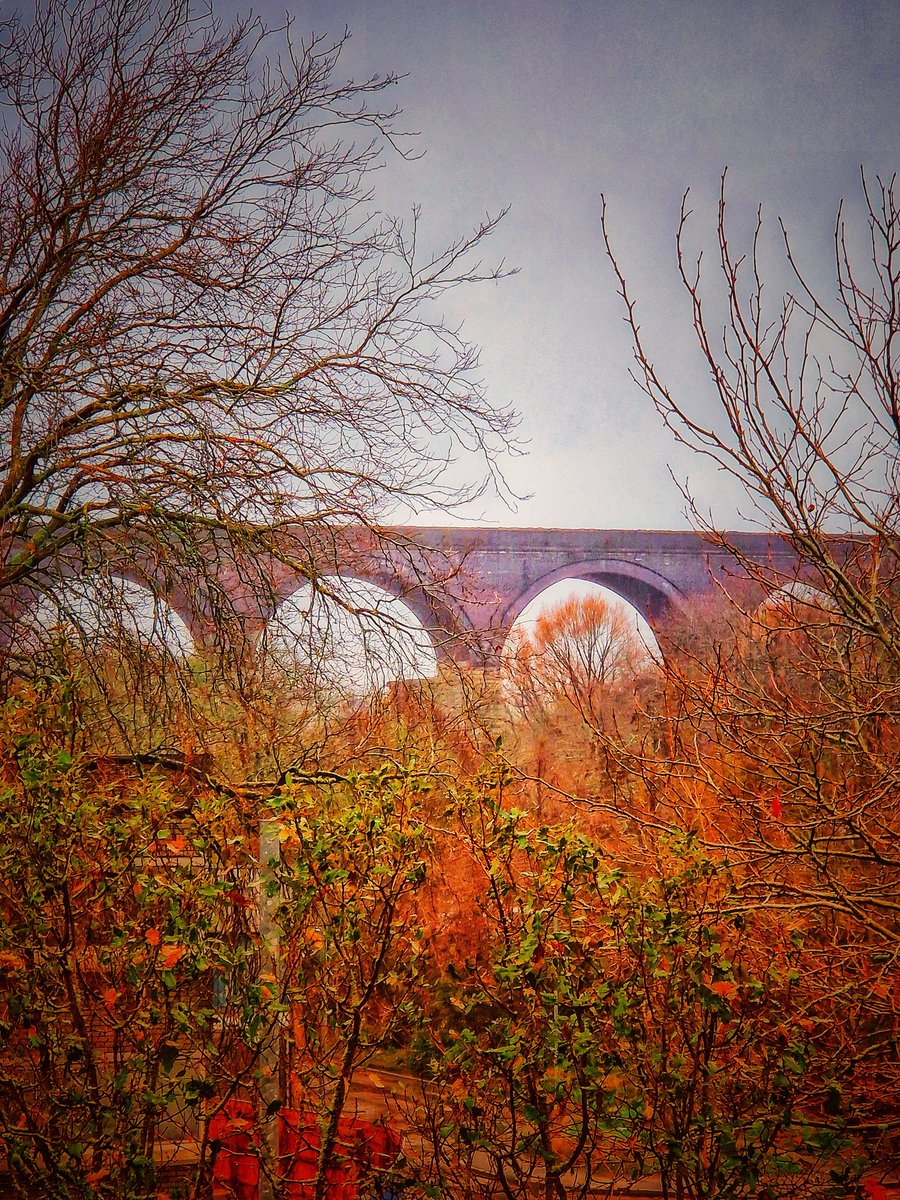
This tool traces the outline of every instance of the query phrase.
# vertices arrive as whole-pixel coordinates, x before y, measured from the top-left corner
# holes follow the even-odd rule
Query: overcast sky
[[[379,181],[379,198],[399,213],[421,203],[428,237],[447,240],[506,204],[511,211],[493,240],[493,256],[520,268],[515,278],[458,293],[447,312],[481,348],[483,377],[492,400],[519,410],[529,454],[504,464],[512,489],[529,495],[512,512],[488,498],[469,514],[502,525],[680,528],[690,523],[669,467],[728,525],[747,526],[739,498],[709,467],[675,447],[651,406],[628,376],[630,347],[599,232],[599,195],[607,195],[611,232],[638,301],[646,339],[677,385],[708,404],[707,383],[693,365],[687,310],[674,282],[673,242],[681,195],[691,186],[698,242],[710,232],[722,168],[728,166],[730,198],[738,227],[763,203],[772,224],[781,215],[794,233],[798,251],[827,287],[829,245],[838,201],[859,198],[859,167],[890,175],[900,163],[900,4],[893,0],[792,3],[788,0],[652,0],[436,2],[432,0],[317,0],[291,7],[299,29],[352,34],[341,67],[350,76],[393,71],[406,75],[393,92],[425,156],[414,162],[390,159]],[[276,19],[284,6],[265,0],[261,12]]]

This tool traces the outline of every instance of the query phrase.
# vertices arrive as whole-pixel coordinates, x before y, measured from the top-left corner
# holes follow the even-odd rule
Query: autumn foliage
[[[394,1118],[407,1128],[407,1184],[459,1198],[496,1188],[508,1195],[559,1197],[650,1179],[665,1197],[848,1197],[861,1181],[883,1179],[896,1159],[896,972],[887,923],[852,919],[879,877],[848,853],[816,876],[807,839],[819,829],[790,793],[760,786],[760,765],[725,747],[690,699],[724,693],[703,687],[699,658],[686,642],[632,709],[627,740],[615,740],[615,726],[583,725],[598,752],[585,775],[537,804],[524,761],[534,742],[480,749],[478,729],[410,717],[406,704],[380,714],[382,739],[399,747],[376,768],[289,774],[267,794],[236,790],[184,762],[181,771],[97,754],[76,679],[19,688],[2,711],[3,828],[0,906],[0,1127],[8,1179],[62,1196],[135,1197],[164,1185],[207,1196],[216,1176],[222,1114],[249,1105],[257,1174],[277,1188],[291,1167],[272,1154],[279,1104],[304,1114],[315,1147],[309,1195],[329,1196],[353,1099],[353,1074],[387,1060],[423,1076]],[[797,638],[768,614],[734,632],[729,679],[733,688],[739,664],[768,687],[771,663],[759,653],[771,636]],[[273,951],[259,922],[265,907],[277,943]],[[568,759],[554,766],[558,782],[573,768]],[[842,885],[846,907],[829,902]]]
[[[671,1200],[882,1200],[900,1170],[900,737],[900,526],[898,522],[900,210],[893,181],[863,188],[872,261],[858,269],[838,218],[836,305],[817,301],[786,248],[797,291],[766,316],[758,231],[747,256],[729,246],[723,185],[717,232],[725,331],[721,338],[680,230],[678,262],[719,410],[709,423],[667,388],[650,359],[622,271],[613,257],[643,387],[678,437],[735,477],[794,555],[797,576],[785,579],[709,528],[736,568],[715,594],[660,621],[658,657],[605,599],[566,602],[514,637],[500,662],[325,705],[305,683],[324,663],[277,685],[246,629],[275,599],[265,563],[317,578],[326,535],[355,522],[382,538],[382,505],[441,500],[442,447],[473,443],[490,465],[512,424],[481,395],[469,346],[428,314],[449,288],[483,275],[472,259],[494,220],[422,263],[413,230],[366,216],[366,180],[396,123],[374,103],[390,79],[341,84],[335,77],[340,49],[315,39],[256,69],[270,37],[252,18],[229,28],[187,3],[37,4],[35,23],[0,44],[3,85],[19,128],[3,142],[11,217],[0,225],[6,265],[1,371],[8,447],[0,496],[0,623],[9,634],[25,603],[55,596],[61,579],[79,569],[96,596],[105,575],[151,573],[156,602],[173,589],[208,622],[208,643],[175,659],[124,620],[118,636],[3,644],[0,720],[0,1190],[61,1200],[235,1199],[246,1184],[286,1200],[393,1200],[401,1188],[426,1200],[576,1200],[639,1185]],[[387,1063],[406,1074],[387,1129],[360,1131],[354,1089],[361,1071]],[[218,589],[221,567],[240,582],[237,610]]]
[[[654,665],[653,651],[643,641],[634,621],[634,612],[626,605],[617,606],[597,593],[563,600],[542,612],[532,621],[515,625],[504,654],[505,687],[511,705],[525,718],[561,708],[590,722],[598,722],[611,697],[621,698],[633,687],[635,679]]]
[[[416,808],[423,781],[407,772],[378,772],[300,786],[289,779],[271,800],[269,830],[276,838],[267,848],[257,812],[231,790],[213,786],[201,773],[121,762],[94,752],[77,681],[46,681],[41,688],[19,687],[0,712],[0,1170],[16,1193],[112,1199],[153,1196],[166,1179],[174,1179],[173,1194],[205,1196],[222,1180],[223,1137],[240,1111],[256,1175],[279,1187],[294,1160],[278,1158],[280,1107],[292,1110],[318,1148],[307,1179],[312,1195],[322,1195],[343,1155],[349,1078],[379,1050],[402,1042],[415,1024],[410,992],[421,976],[423,956],[413,898],[424,878],[427,838]],[[274,951],[260,917],[265,909],[284,952]]]
[[[517,807],[515,777],[502,769],[456,795],[457,845],[479,882],[475,907],[481,935],[454,993],[458,1019],[432,1019],[433,1054],[422,1122],[432,1144],[432,1170],[451,1195],[473,1195],[486,1181],[509,1197],[578,1195],[650,1179],[664,1197],[848,1196],[864,1170],[883,1169],[892,1156],[890,1034],[872,998],[872,977],[813,921],[774,905],[749,908],[741,895],[740,874],[690,832],[646,837],[641,868],[625,864],[570,822],[547,826]]]
[[[13,696],[1,713],[0,774],[2,835],[0,886],[0,1130],[6,1168],[18,1187],[60,1196],[142,1194],[181,1139],[195,1144],[202,1174],[209,1167],[208,1120],[217,1107],[245,1085],[271,1023],[261,991],[247,889],[251,845],[218,797],[181,781],[150,776],[94,758],[86,748],[75,690],[49,686]]]

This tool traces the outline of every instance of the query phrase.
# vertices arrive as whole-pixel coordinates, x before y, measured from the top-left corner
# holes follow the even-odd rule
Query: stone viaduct
[[[588,580],[604,585],[628,600],[657,630],[667,614],[722,582],[728,583],[743,574],[739,558],[761,565],[774,581],[796,578],[796,553],[778,536],[753,533],[731,533],[724,539],[738,554],[694,531],[439,527],[395,527],[369,531],[354,527],[306,527],[281,531],[281,551],[240,564],[230,554],[210,554],[205,574],[222,595],[251,641],[291,595],[306,584],[311,573],[372,581],[406,604],[431,635],[438,657],[485,665],[496,656],[521,610],[547,587],[562,580]],[[181,582],[177,569],[164,572],[154,565],[153,554],[135,553],[132,545],[119,562],[108,562],[108,572],[148,586],[167,601],[186,624],[196,644],[207,643],[212,625],[202,591]],[[72,562],[62,574],[78,574],[79,566]]]
[[[475,663],[486,663],[500,650],[516,618],[528,603],[549,586],[564,580],[586,580],[601,584],[629,601],[657,630],[667,614],[717,586],[744,575],[739,558],[758,564],[773,581],[782,582],[797,577],[797,553],[780,537],[754,533],[728,533],[726,542],[738,551],[738,556],[696,531],[433,527],[403,527],[383,531],[385,539],[353,534],[332,541],[330,553],[320,560],[320,570],[373,582],[404,602],[432,635],[439,658],[447,656]],[[271,600],[260,609],[253,603],[247,615],[254,623],[266,621],[305,579],[279,563],[269,568],[274,584]]]

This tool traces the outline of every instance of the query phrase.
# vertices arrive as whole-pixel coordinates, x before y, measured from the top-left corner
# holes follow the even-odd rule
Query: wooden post
[[[279,986],[279,932],[274,916],[278,901],[277,893],[267,896],[267,884],[274,878],[269,863],[280,859],[279,823],[271,818],[262,818],[260,822],[259,846],[258,923],[260,938],[260,981],[278,990]],[[275,1192],[270,1174],[276,1172],[278,1160],[278,1102],[280,1098],[280,1072],[281,1028],[279,1019],[260,1056],[261,1164],[259,1200],[274,1200]]]

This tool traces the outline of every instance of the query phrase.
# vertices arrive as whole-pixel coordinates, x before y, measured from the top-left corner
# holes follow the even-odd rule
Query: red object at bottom
[[[213,1166],[213,1195],[231,1200],[259,1200],[260,1165],[257,1132],[257,1114],[254,1104],[244,1101],[231,1101],[210,1120],[209,1135],[211,1141],[217,1140],[220,1144]]]
[[[256,1112],[253,1105],[245,1101],[230,1101],[210,1122],[209,1136],[220,1144],[213,1168],[213,1195],[221,1200],[258,1200],[260,1175],[260,1144]],[[361,1182],[372,1175],[386,1171],[400,1158],[400,1137],[388,1127],[352,1118],[341,1118],[338,1124],[335,1144],[327,1170],[325,1194],[328,1200],[358,1200]],[[311,1114],[284,1108],[279,1114],[279,1160],[277,1164],[283,1200],[313,1200],[321,1143],[318,1123]]]

